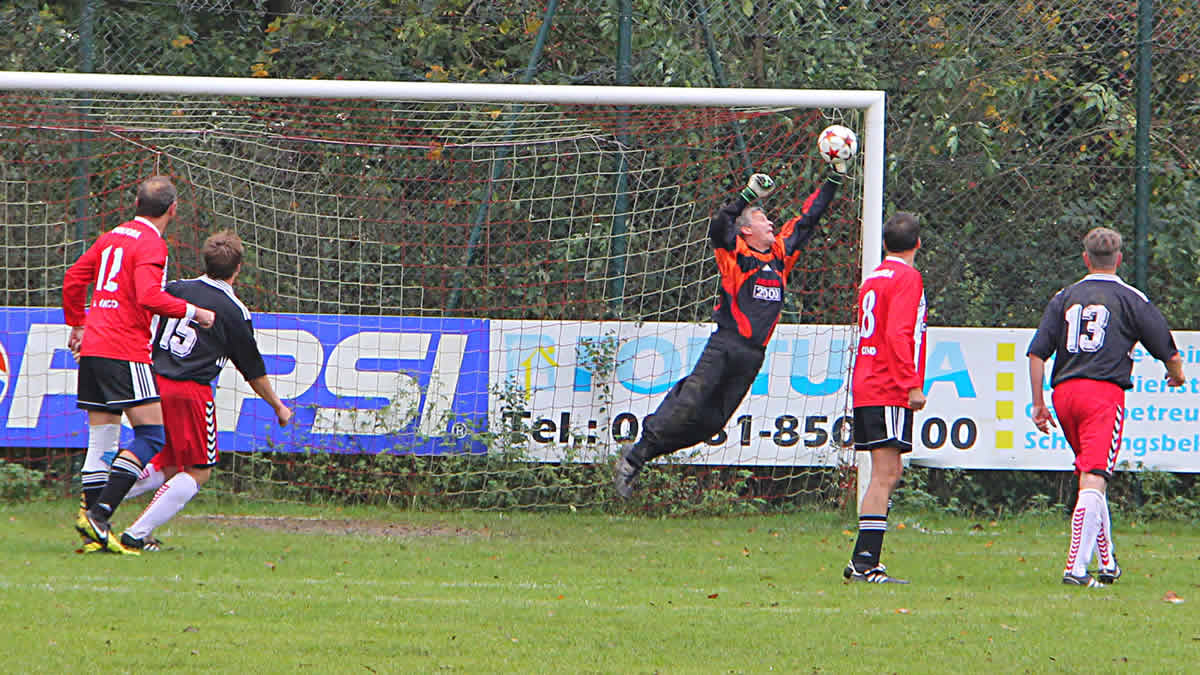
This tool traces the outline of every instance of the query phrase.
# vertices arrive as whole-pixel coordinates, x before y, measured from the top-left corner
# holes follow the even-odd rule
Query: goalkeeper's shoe
[[[121,535],[120,542],[124,548],[137,551],[156,552],[161,551],[163,547],[162,542],[151,535],[141,538],[134,537],[126,531]]]
[[[637,475],[641,469],[629,459],[635,446],[631,443],[627,443],[621,446],[619,456],[614,466],[614,488],[618,496],[623,499],[631,498]]]
[[[890,583],[893,584],[909,584],[909,581],[890,576],[887,572],[886,567],[879,563],[870,569],[859,571],[851,561],[843,571],[843,577],[850,582],[860,582],[880,584]]]
[[[75,527],[79,534],[88,540],[99,544],[103,547],[107,547],[109,542],[111,529],[107,519],[90,511],[81,511],[77,517]]]
[[[1110,585],[1114,583],[1122,576],[1123,572],[1114,556],[1112,568],[1101,568],[1097,573],[1097,580],[1103,584]]]
[[[1104,586],[1089,574],[1085,573],[1077,576],[1072,574],[1069,570],[1065,571],[1061,582],[1066,585],[1072,585],[1093,588],[1101,588]]]

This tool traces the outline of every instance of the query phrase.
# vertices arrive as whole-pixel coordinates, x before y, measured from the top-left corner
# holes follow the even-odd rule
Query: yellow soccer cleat
[[[110,528],[108,521],[102,518],[98,518],[88,511],[83,511],[77,517],[75,527],[79,534],[89,540],[97,543],[104,547],[108,547]]]
[[[81,554],[87,554],[91,553],[104,552],[106,549],[96,542],[90,540],[85,542],[84,542],[80,548],[76,549],[76,553]]]

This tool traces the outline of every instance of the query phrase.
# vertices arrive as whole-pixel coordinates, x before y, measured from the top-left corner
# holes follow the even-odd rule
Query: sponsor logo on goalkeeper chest
[[[762,300],[776,302],[782,302],[783,297],[782,290],[782,284],[779,280],[771,279],[764,279],[756,282],[753,288],[753,298],[757,300]]]
[[[759,274],[767,274],[772,276],[756,277],[754,285],[752,289],[752,297],[756,300],[761,300],[773,302],[782,302],[783,298],[783,280],[774,276],[774,271],[769,264],[764,264]]]

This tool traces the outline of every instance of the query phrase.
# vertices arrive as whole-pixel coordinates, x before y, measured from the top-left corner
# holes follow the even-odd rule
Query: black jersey
[[[153,345],[153,366],[156,374],[174,380],[189,380],[210,385],[230,358],[245,379],[250,380],[266,375],[265,363],[254,338],[250,312],[236,296],[230,284],[204,276],[196,279],[175,281],[166,286],[166,291],[197,306],[211,309],[217,315],[214,324],[209,330],[188,324],[178,319],[158,318]]]
[[[1049,303],[1026,353],[1044,359],[1056,354],[1052,374],[1052,387],[1069,379],[1082,378],[1111,382],[1125,389],[1131,389],[1132,349],[1139,341],[1156,360],[1167,361],[1178,352],[1165,318],[1143,293],[1113,274],[1090,274],[1077,282],[1059,291]]]
[[[713,313],[713,319],[720,329],[732,330],[753,344],[763,348],[769,342],[781,313],[788,277],[799,258],[801,248],[812,237],[816,225],[836,193],[838,183],[828,180],[805,200],[801,214],[787,221],[779,230],[769,251],[759,251],[752,248],[739,235],[735,220],[749,203],[738,194],[714,215],[710,223],[709,236],[714,249],[720,275],[719,297]]]

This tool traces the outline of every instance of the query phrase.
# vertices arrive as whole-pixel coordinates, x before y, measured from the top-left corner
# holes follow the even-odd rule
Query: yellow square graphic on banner
[[[996,449],[1013,449],[1013,432],[1008,430],[999,430],[996,432],[995,445]]]
[[[1014,373],[1002,373],[1004,372],[996,374],[996,391],[1014,391]]]
[[[1014,401],[996,401],[996,419],[1001,420],[1013,419],[1014,415]]]
[[[997,343],[997,349],[996,360],[1010,362],[1015,360],[1015,343]]]

